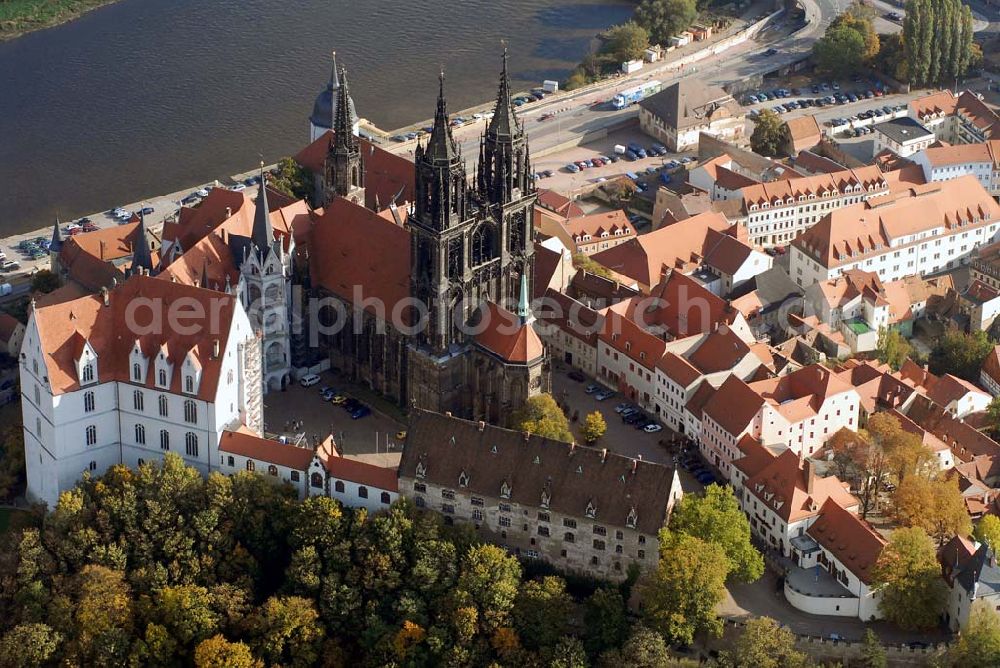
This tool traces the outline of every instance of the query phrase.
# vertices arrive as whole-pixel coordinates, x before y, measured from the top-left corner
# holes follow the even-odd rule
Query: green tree
[[[17,625],[5,634],[0,641],[0,665],[10,668],[40,668],[53,662],[64,636],[45,624],[35,623]]]
[[[813,56],[817,69],[831,76],[839,78],[855,74],[864,61],[867,51],[864,35],[854,27],[842,23],[830,25],[823,37],[814,44]]]
[[[667,44],[670,38],[690,25],[697,15],[697,10],[695,0],[643,0],[635,10],[634,20],[648,31],[650,39],[655,43]]]
[[[74,585],[76,602],[73,618],[75,641],[72,645],[72,655],[80,662],[86,664],[114,664],[123,660],[128,650],[134,620],[133,605],[129,588],[121,572],[97,565],[86,565],[80,572]]]
[[[31,292],[38,293],[46,294],[51,292],[60,287],[60,280],[58,276],[47,269],[38,270],[32,277],[31,284]]]
[[[898,330],[889,328],[880,328],[876,350],[880,361],[890,366],[893,370],[898,371],[903,364],[910,356],[912,352],[912,347],[906,338],[902,336]]]
[[[778,625],[774,620],[768,617],[756,617],[749,620],[734,644],[732,652],[724,659],[723,663],[738,668],[751,665],[755,668],[802,668],[807,664],[805,655],[795,649],[795,636],[791,631]]]
[[[972,382],[978,382],[981,366],[985,359],[994,347],[984,331],[978,331],[970,334],[952,329],[943,334],[932,351],[929,362],[930,371],[935,374],[940,375],[948,373]]]
[[[743,582],[753,582],[760,578],[764,569],[763,558],[751,542],[750,526],[746,516],[740,508],[731,488],[711,484],[700,494],[688,494],[683,497],[670,518],[670,529],[674,532],[690,535],[723,548],[729,563],[730,575]]]
[[[241,642],[229,642],[220,633],[199,643],[194,652],[194,664],[196,668],[262,668],[263,663],[254,658],[248,646]]]
[[[953,645],[948,656],[951,665],[966,668],[990,668],[1000,665],[1000,615],[984,600],[979,600],[973,603],[967,624],[959,635],[958,642]]]
[[[862,63],[872,63],[880,51],[880,38],[873,25],[874,11],[871,7],[855,2],[845,12],[835,19],[832,25],[842,25],[857,31],[864,39],[864,50],[862,56]]]
[[[523,431],[555,440],[566,442],[573,442],[573,436],[569,426],[569,422],[562,410],[550,394],[546,393],[531,397],[526,401],[524,406],[514,415],[513,420],[517,430]]]
[[[462,560],[461,572],[458,578],[457,588],[477,610],[480,625],[486,632],[491,632],[500,627],[506,626],[517,594],[521,571],[520,564],[502,548],[491,545],[480,545],[470,549]]]
[[[599,664],[602,668],[621,668],[625,666],[632,668],[660,668],[671,665],[671,657],[663,637],[659,634],[638,623],[620,650],[611,650],[602,655]]]
[[[887,668],[887,661],[885,649],[877,636],[871,629],[867,629],[865,634],[864,641],[861,651],[861,668]]]
[[[629,624],[626,612],[625,602],[619,590],[601,586],[587,600],[584,607],[584,625],[586,630],[584,641],[586,648],[591,655],[597,655],[609,649],[620,647],[628,635]]]
[[[166,586],[156,592],[147,618],[162,626],[181,648],[192,648],[201,641],[215,635],[220,625],[220,617],[213,609],[212,597],[206,588],[195,585]]]
[[[607,428],[606,422],[601,412],[595,410],[587,415],[582,426],[582,434],[585,441],[589,444],[595,443],[605,435]]]
[[[312,601],[304,598],[291,596],[292,597],[271,597],[256,611],[249,623],[253,640],[251,644],[259,655],[272,664],[278,664],[303,668],[316,665],[321,655],[320,650],[324,634],[318,615]]]
[[[633,21],[629,21],[623,24],[615,26],[606,31],[604,35],[605,40],[604,51],[618,62],[639,59],[643,57],[645,49],[649,47],[649,33],[645,28]]]
[[[911,0],[907,6],[906,18],[903,23],[903,43],[906,53],[910,82],[917,85],[927,85],[952,82],[956,77],[964,76],[972,61],[974,50],[971,9],[959,0]]]
[[[23,429],[12,425],[3,428],[0,432],[0,499],[8,500],[22,491],[25,481],[24,437]]]
[[[293,198],[310,200],[313,195],[313,175],[289,157],[284,157],[277,164],[277,173],[267,179],[268,186]]]
[[[517,595],[514,602],[512,617],[514,627],[525,647],[532,650],[552,649],[567,632],[573,605],[572,599],[566,592],[566,585],[562,578],[551,576],[535,580],[524,583]]]
[[[558,642],[551,652],[551,658],[548,664],[548,668],[585,668],[589,665],[583,643],[577,638],[573,636],[564,636],[558,640]]]
[[[968,536],[972,529],[964,499],[958,487],[957,478],[946,478],[930,479],[920,476],[908,476],[900,482],[893,495],[893,517],[905,526],[916,526],[921,528],[941,545],[954,535]]]
[[[1000,434],[1000,397],[994,397],[988,407],[986,412],[985,421],[986,427],[995,440]]]
[[[940,576],[940,568],[937,561],[935,543],[921,527],[899,528],[893,532],[874,567],[872,574],[874,584],[882,589],[882,599],[878,605],[885,618],[906,629],[924,629],[933,627],[937,622],[945,601],[944,586]]]
[[[578,253],[573,256],[573,266],[577,269],[606,278],[612,278],[612,272],[606,267],[593,260],[591,257],[581,253]]]
[[[1000,517],[990,514],[982,517],[977,523],[974,530],[974,537],[979,542],[988,544],[995,551],[1000,549]]]
[[[761,155],[770,157],[777,156],[783,149],[787,132],[786,127],[774,111],[768,109],[761,112],[754,120],[754,129],[750,140],[753,151]]]
[[[705,632],[714,635],[721,633],[721,625],[714,611],[724,597],[726,580],[729,570],[729,561],[722,547],[682,533],[674,533],[664,528],[660,533],[660,558],[657,568],[640,587],[644,606],[644,618],[647,625],[661,634],[671,643],[690,644],[697,633]]]

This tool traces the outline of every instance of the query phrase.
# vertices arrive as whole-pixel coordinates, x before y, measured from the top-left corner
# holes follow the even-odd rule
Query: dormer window
[[[185,376],[185,392],[189,394],[194,392],[194,377],[189,375]]]
[[[509,499],[511,494],[511,487],[506,480],[502,482],[500,493],[501,498]]]
[[[421,478],[426,478],[426,465],[421,461],[416,464],[415,473],[416,477]]]
[[[81,383],[92,383],[94,380],[94,372],[93,365],[88,363],[83,366]]]
[[[132,368],[132,380],[135,382],[141,382],[142,376],[142,366],[138,363],[133,363]]]
[[[163,369],[158,370],[158,379],[157,384],[161,387],[166,387],[168,383],[167,372]]]
[[[85,385],[97,382],[98,378],[97,369],[97,357],[96,352],[88,341],[85,341],[79,358],[77,361],[77,369],[79,381],[81,385]]]
[[[593,503],[592,500],[588,500],[588,502],[585,511],[586,517],[591,518],[596,518],[596,507]]]
[[[635,529],[637,522],[637,514],[636,510],[633,506],[630,510],[626,519],[626,527]]]
[[[198,355],[198,348],[194,346],[186,355],[182,365],[183,383],[183,391],[188,394],[197,394],[199,390],[202,368]]]
[[[543,489],[542,494],[541,492],[540,507],[547,509],[549,506],[550,498],[550,494],[547,489]]]
[[[459,476],[459,486],[464,488],[468,486],[469,480],[469,475],[463,470]]]

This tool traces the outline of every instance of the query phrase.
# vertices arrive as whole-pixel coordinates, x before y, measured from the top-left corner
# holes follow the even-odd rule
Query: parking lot
[[[342,454],[363,455],[363,460],[385,466],[398,465],[403,442],[396,435],[406,427],[396,418],[366,398],[365,392],[331,373],[321,373],[321,382],[307,389],[296,383],[284,391],[273,391],[264,397],[265,430],[269,433],[291,435],[305,434],[306,439],[322,439],[332,433]],[[357,398],[373,409],[371,414],[355,420],[341,407],[323,399],[320,391],[325,387],[329,387],[344,395]]]

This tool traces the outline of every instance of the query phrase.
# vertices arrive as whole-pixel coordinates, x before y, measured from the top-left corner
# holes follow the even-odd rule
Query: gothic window
[[[164,395],[160,395],[158,400],[159,408],[159,415],[162,417],[168,417],[168,398]]]
[[[360,498],[367,499],[368,497],[368,491],[367,487],[363,486],[359,486],[358,491],[358,495]]]
[[[96,426],[90,425],[85,428],[86,445],[90,446],[95,445],[97,441],[97,437]]]
[[[313,488],[323,488],[323,477],[320,473],[316,472],[311,475],[310,479],[310,483]]]
[[[161,369],[158,373],[158,382],[159,386],[163,387],[167,387],[167,375],[165,370]]]
[[[197,410],[195,402],[192,400],[186,400],[184,404],[184,416],[185,422],[193,424],[197,423]]]
[[[268,474],[272,476],[277,476],[278,474],[278,470],[276,466],[272,464],[268,466]]]
[[[493,226],[487,223],[479,226],[472,235],[472,265],[478,265],[484,263],[490,260],[494,257],[494,231]]]
[[[92,364],[88,364],[83,367],[82,376],[82,383],[88,383],[93,382],[94,378],[94,373]]]
[[[133,380],[138,382],[141,381],[142,374],[141,367],[140,363],[134,363],[132,368],[133,372]]]
[[[188,375],[189,376],[185,376],[185,392],[189,393],[189,394],[194,392],[194,380],[192,376]]]
[[[343,481],[339,480],[335,482],[335,491],[339,493],[344,493],[345,491],[345,486]]]
[[[141,445],[145,445],[146,441],[145,434],[145,427],[141,424],[136,424],[135,427],[135,439],[137,444]]]
[[[448,274],[449,278],[455,278],[460,277],[464,269],[463,264],[463,242],[461,237],[452,238],[448,243]]]
[[[248,459],[246,463],[246,470],[250,472],[256,471],[255,470],[255,462],[252,460]]]
[[[636,508],[632,507],[626,519],[626,526],[630,528],[636,528],[637,518]]]
[[[525,227],[526,217],[525,212],[521,211],[514,214],[509,220],[508,243],[508,249],[512,252],[523,251],[525,244]]]
[[[133,402],[135,410],[140,412],[144,410],[144,397],[142,392],[136,389],[133,394]]]
[[[40,402],[40,389],[37,383],[34,387],[34,396],[36,405],[41,403]]]
[[[389,493],[387,492],[382,492],[380,496],[381,503],[388,505],[391,503],[391,497]]]
[[[84,406],[85,412],[93,412],[95,409],[95,396],[93,392],[86,392],[84,395]]]
[[[164,429],[160,431],[160,448],[165,451],[169,450],[169,432]]]
[[[187,432],[185,439],[185,446],[186,454],[190,457],[198,457],[198,436],[192,432]]]

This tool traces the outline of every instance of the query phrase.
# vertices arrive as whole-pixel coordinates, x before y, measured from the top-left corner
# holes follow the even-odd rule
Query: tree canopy
[[[586,415],[582,429],[582,435],[585,441],[589,444],[595,443],[603,437],[607,430],[607,424],[601,412],[596,410]]]
[[[967,509],[956,478],[939,477],[931,479],[922,476],[912,475],[901,481],[893,494],[893,514],[896,520],[903,525],[920,527],[941,545],[954,535],[968,536],[972,529]]]
[[[990,668],[1000,665],[1000,616],[987,601],[982,599],[973,603],[967,625],[962,630],[957,642],[952,647],[948,655],[950,664],[964,668]]]
[[[649,47],[649,33],[644,27],[633,21],[629,21],[623,24],[612,27],[604,33],[605,44],[602,50],[615,60],[621,62],[643,58],[645,49]]]
[[[553,397],[549,394],[541,394],[529,398],[521,409],[515,414],[513,422],[518,430],[565,442],[573,442],[573,436],[569,426],[569,421]]]
[[[1000,550],[1000,517],[991,514],[987,514],[982,517],[976,525],[973,534],[976,540],[980,542],[987,543],[995,551]]]
[[[795,649],[796,638],[791,631],[778,625],[776,621],[768,617],[754,617],[748,621],[742,632],[736,639],[732,651],[725,656],[723,663],[734,668],[748,667],[761,668],[804,668],[807,664],[807,656]]]
[[[840,22],[836,22],[828,28],[823,37],[814,44],[813,55],[817,69],[831,76],[839,78],[851,75],[857,72],[864,61],[867,50],[864,34],[858,30],[856,26]]]
[[[786,136],[786,127],[776,113],[769,109],[765,109],[754,120],[754,129],[751,135],[751,146],[754,152],[765,156],[772,157],[778,155],[782,150]]]
[[[878,354],[879,361],[889,365],[893,370],[898,371],[903,364],[910,356],[912,352],[912,347],[907,339],[896,329],[880,328],[876,350]]]
[[[903,41],[910,84],[921,86],[943,83],[948,84],[966,74],[973,59],[973,20],[970,7],[959,0],[911,0],[907,3],[906,14],[903,24]]]
[[[882,597],[879,606],[886,619],[906,629],[922,629],[931,628],[937,623],[945,601],[944,586],[936,556],[936,548],[933,541],[921,527],[899,528],[893,532],[872,571],[874,585],[882,587]]]
[[[948,373],[972,382],[978,382],[981,366],[986,357],[992,350],[994,346],[984,331],[978,331],[970,334],[955,329],[951,329],[943,334],[932,351],[929,361],[929,368],[932,373],[939,375]]]
[[[647,30],[650,38],[654,43],[667,44],[670,38],[688,27],[697,16],[697,9],[695,0],[642,0],[636,9],[634,17],[635,22]]]

